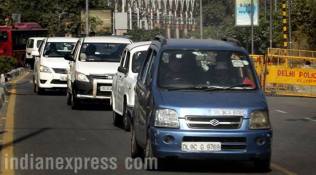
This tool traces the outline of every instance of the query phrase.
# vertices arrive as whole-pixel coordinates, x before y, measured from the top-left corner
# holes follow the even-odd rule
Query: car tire
[[[271,164],[270,159],[258,159],[254,161],[254,163],[256,170],[259,170],[261,172],[269,172],[271,169],[270,164],[270,162]]]
[[[67,91],[67,98],[66,96],[67,100],[67,105],[69,105],[69,107],[72,103],[71,98],[72,98],[70,93]]]
[[[126,131],[130,131],[131,121],[130,116],[128,112],[126,102],[124,102],[124,106],[123,109],[124,109],[123,113],[123,117],[122,119],[123,121],[122,120],[124,130]]]
[[[78,109],[79,109],[80,105],[80,100],[77,98],[75,93],[73,92],[71,95],[71,105],[72,109],[75,109],[73,110]]]
[[[119,127],[121,125],[122,121],[122,117],[114,111],[113,110],[112,118],[112,122],[114,126]]]
[[[36,92],[39,96],[40,95],[44,94],[45,90],[44,88],[40,88],[37,84],[35,88],[36,88]]]
[[[141,157],[142,155],[142,150],[138,144],[136,138],[135,131],[133,127],[133,125],[131,125],[131,157],[134,158]]]
[[[37,92],[36,86],[37,86],[35,82],[35,77],[33,75],[33,89],[34,93],[38,93]]]

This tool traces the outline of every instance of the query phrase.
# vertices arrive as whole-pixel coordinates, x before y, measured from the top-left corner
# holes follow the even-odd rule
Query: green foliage
[[[137,29],[133,29],[135,30],[130,30],[125,34],[128,36],[130,36],[130,40],[131,38],[134,42],[141,41],[147,41],[152,40],[156,35],[160,35],[164,32],[163,31],[159,29],[149,30]]]
[[[15,68],[17,63],[15,58],[7,56],[0,56],[0,74],[9,72],[11,70]]]

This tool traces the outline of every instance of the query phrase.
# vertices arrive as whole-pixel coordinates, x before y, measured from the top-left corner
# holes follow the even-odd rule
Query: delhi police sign
[[[253,25],[257,26],[258,24],[259,26],[259,0],[253,0],[253,7],[251,1],[252,0],[236,0],[235,3],[235,25],[238,26],[250,26],[251,24],[251,10],[253,10]]]

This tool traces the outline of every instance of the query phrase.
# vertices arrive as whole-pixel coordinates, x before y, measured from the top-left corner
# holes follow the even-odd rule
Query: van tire
[[[140,146],[138,144],[136,138],[135,131],[133,125],[131,125],[131,157],[134,158],[141,157],[142,155],[142,150]]]
[[[256,170],[260,171],[261,172],[269,172],[271,169],[270,164],[270,162],[271,164],[270,159],[258,159],[254,161],[254,163]]]

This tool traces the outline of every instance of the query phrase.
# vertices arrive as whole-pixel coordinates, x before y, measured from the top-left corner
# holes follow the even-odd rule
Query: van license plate
[[[212,152],[221,151],[221,143],[219,142],[182,142],[181,148],[182,146],[182,151],[189,152]]]
[[[111,91],[112,89],[112,87],[110,86],[100,86],[100,91]]]

